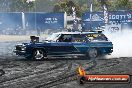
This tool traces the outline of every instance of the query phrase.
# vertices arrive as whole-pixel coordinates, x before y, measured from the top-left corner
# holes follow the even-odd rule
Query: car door
[[[76,34],[74,35],[73,36],[72,43],[74,47],[76,50],[73,52],[76,53],[82,54],[86,53],[89,47],[88,44],[86,37],[82,34]]]
[[[52,54],[68,54],[72,53],[72,52],[75,48],[74,49],[73,45],[71,41],[72,39],[72,35],[70,34],[62,34],[57,40],[57,42],[51,43],[51,48],[52,46],[51,50]]]

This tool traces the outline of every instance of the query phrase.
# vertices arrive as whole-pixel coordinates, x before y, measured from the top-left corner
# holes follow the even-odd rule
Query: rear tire
[[[47,57],[46,52],[42,49],[35,49],[33,52],[33,60],[42,60]]]
[[[88,56],[91,60],[91,58],[95,58],[98,57],[98,53],[99,54],[97,49],[95,48],[90,48],[88,52]]]
[[[5,73],[5,71],[1,69],[0,70],[0,76],[4,75]]]

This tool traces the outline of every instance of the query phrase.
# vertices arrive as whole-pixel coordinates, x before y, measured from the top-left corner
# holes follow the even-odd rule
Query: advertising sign
[[[109,14],[109,25],[117,25],[115,24],[119,25],[120,24],[122,29],[123,27],[127,26],[132,27],[131,24],[132,26],[132,11],[131,10],[129,11],[110,11]],[[106,25],[105,24],[103,14],[103,12],[95,12],[91,13],[89,12],[85,12],[82,16],[82,27],[86,29],[90,28],[88,27],[94,28],[94,29],[98,27]],[[91,16],[91,21],[92,21],[90,25],[90,14]]]
[[[15,12],[9,12],[11,13],[5,12],[1,12],[0,15],[0,29],[3,30],[9,29],[13,29],[18,30],[16,29],[22,28],[22,14],[18,12],[17,13]]]
[[[64,17],[65,19],[65,14],[63,13],[46,13],[42,12],[40,13],[25,13],[25,22],[26,28],[31,29],[61,29],[65,27],[65,21]]]

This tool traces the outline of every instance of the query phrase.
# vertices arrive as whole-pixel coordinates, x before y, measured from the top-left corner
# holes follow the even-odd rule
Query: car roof
[[[99,32],[56,32],[58,33],[53,33],[56,34],[97,34]]]

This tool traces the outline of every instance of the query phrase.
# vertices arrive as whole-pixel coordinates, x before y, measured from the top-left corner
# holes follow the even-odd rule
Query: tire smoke
[[[132,30],[130,29],[122,29],[124,30],[119,32],[113,33],[108,33],[108,32],[104,34],[111,40],[109,41],[112,41],[113,45],[113,52],[111,56],[114,57],[132,57]]]

